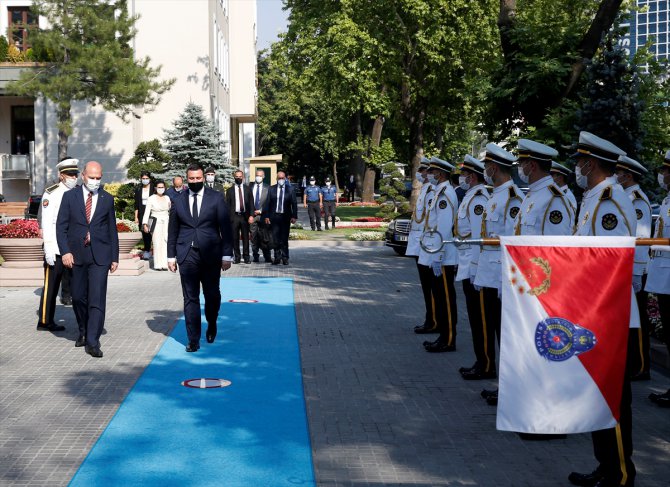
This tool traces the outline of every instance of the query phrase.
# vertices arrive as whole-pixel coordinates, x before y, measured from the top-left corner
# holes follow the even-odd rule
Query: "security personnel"
[[[424,231],[428,229],[429,206],[432,202],[433,186],[428,180],[427,173],[430,163],[429,159],[422,157],[415,178],[422,184],[411,219],[407,246],[405,255],[415,257],[420,282],[424,299],[425,309],[425,318],[423,324],[414,327],[414,332],[418,334],[438,333],[435,317],[434,302],[431,287],[433,273],[429,266],[418,263],[421,250],[420,239]]]
[[[316,181],[314,176],[310,176],[309,185],[304,189],[303,200],[304,208],[307,208],[310,222],[311,230],[314,231],[316,230],[321,231],[321,217],[322,195],[320,189],[316,185]]]
[[[54,319],[56,299],[63,274],[71,272],[63,266],[56,236],[56,222],[63,194],[76,186],[78,174],[78,160],[70,157],[65,157],[57,164],[56,168],[59,174],[59,183],[51,186],[46,189],[41,201],[41,221],[45,259],[44,268],[44,285],[41,292],[37,330],[42,331],[65,331],[65,326],[55,324]]]
[[[579,134],[579,143],[577,152],[574,156],[577,160],[575,171],[577,185],[587,191],[582,201],[575,235],[584,236],[634,236],[636,232],[636,217],[632,202],[621,186],[613,183],[612,178],[619,156],[626,156],[625,152],[610,142],[584,131]],[[631,458],[633,449],[632,436],[631,390],[629,378],[624,372],[622,379],[623,385],[619,424],[612,428],[592,432],[594,454],[599,464],[595,471],[589,474],[572,472],[567,479],[575,485],[608,487],[613,486],[634,486],[635,468]],[[626,354],[625,350],[612,350],[612,353]]]
[[[475,290],[473,283],[476,271],[476,260],[479,256],[479,248],[468,245],[460,245],[457,249],[459,257],[459,262],[455,281],[461,281],[466,303],[476,361],[472,367],[463,367],[458,370],[465,380],[473,380],[496,377],[494,357],[493,361],[488,353],[485,327],[482,318],[481,302],[482,290]],[[465,191],[463,198],[458,210],[456,223],[454,227],[454,237],[461,239],[473,238],[473,233],[478,237],[481,228],[482,218],[489,196],[484,184],[483,178],[484,164],[470,155],[466,155],[460,167],[459,187]]]
[[[483,175],[486,183],[494,187],[484,211],[480,236],[482,238],[495,238],[514,234],[514,224],[522,202],[523,194],[512,180],[512,168],[517,159],[514,155],[494,143],[489,143],[486,147],[484,162],[485,169]],[[501,250],[499,246],[481,246],[474,285],[482,290],[483,310],[482,314],[486,329],[487,348],[491,358],[491,364],[495,362],[495,338],[500,344],[502,270],[501,265]],[[490,405],[497,405],[497,390],[492,391],[484,390],[482,395]]]
[[[335,228],[336,207],[338,206],[337,195],[337,188],[331,184],[331,180],[328,176],[325,180],[325,186],[321,187],[321,195],[322,205],[324,212],[324,217],[325,229],[329,230],[329,219],[331,220],[331,224],[333,229]]]
[[[441,334],[434,342],[427,341],[423,343],[426,351],[434,353],[456,351],[457,304],[454,283],[455,271],[458,260],[458,255],[454,245],[445,245],[438,253],[428,253],[422,248],[419,255],[419,263],[430,267],[433,274],[430,281],[431,291],[435,305],[434,317],[437,324],[436,330]],[[450,173],[455,167],[446,161],[432,157],[427,173],[428,180],[434,187],[427,214],[428,228],[436,230],[442,235],[443,239],[452,239],[458,204],[456,193],[450,182]]]
[[[645,290],[656,294],[658,301],[660,315],[663,325],[664,341],[670,354],[670,246],[651,246],[651,259],[648,266],[648,275]],[[670,150],[665,153],[665,158],[658,172],[658,183],[662,190],[666,192],[666,196],[661,205],[660,212],[656,225],[654,237],[659,238],[670,238],[670,191]],[[654,393],[650,394],[649,399],[661,407],[670,408],[670,389],[661,395]]]
[[[577,202],[575,197],[568,185],[568,179],[573,173],[570,169],[552,160],[552,167],[550,171],[555,183],[565,194],[571,206],[572,211],[575,218],[573,225],[576,223],[577,207]]]
[[[216,170],[214,167],[210,166],[205,169],[205,187],[217,190],[225,195],[226,191],[224,187],[220,182],[216,182]]]
[[[647,308],[648,293],[643,289],[647,278],[647,267],[649,260],[649,246],[636,246],[633,273],[633,285],[640,314],[640,328],[630,328],[628,346],[627,363],[632,381],[650,380],[650,341],[649,337],[650,325]],[[651,237],[652,217],[649,199],[639,186],[639,180],[648,170],[637,161],[626,156],[621,156],[616,167],[617,180],[631,200],[636,214],[637,224],[636,237],[647,238]]]

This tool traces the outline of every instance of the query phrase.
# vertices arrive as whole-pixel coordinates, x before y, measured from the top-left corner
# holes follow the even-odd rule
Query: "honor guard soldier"
[[[480,238],[497,238],[501,236],[514,235],[514,223],[519,211],[524,194],[514,183],[511,176],[513,166],[517,159],[514,155],[494,143],[489,143],[486,147],[484,162],[485,169],[483,175],[486,183],[494,187],[484,211],[480,234]],[[482,290],[483,311],[482,315],[486,328],[486,347],[491,364],[495,363],[495,339],[500,344],[501,310],[501,302],[500,297],[502,284],[501,251],[500,246],[481,246],[474,285]],[[483,390],[482,395],[490,405],[496,405],[498,390],[491,391]]]
[[[422,157],[415,178],[422,184],[411,219],[407,246],[405,255],[414,257],[415,259],[425,304],[425,318],[423,324],[414,327],[414,332],[418,334],[437,333],[437,325],[434,314],[434,302],[432,294],[431,285],[433,274],[430,266],[419,263],[419,255],[421,251],[420,239],[424,231],[428,229],[428,222],[429,206],[432,202],[433,186],[428,180],[427,173],[430,163],[429,159]]]
[[[437,324],[436,330],[441,334],[434,342],[426,341],[423,344],[427,352],[450,352],[456,350],[456,335],[457,313],[456,293],[454,285],[455,271],[458,260],[457,250],[454,245],[445,245],[439,252],[430,254],[421,248],[419,256],[419,263],[430,267],[433,274],[430,281],[432,294],[435,305],[434,317]],[[434,188],[428,208],[427,223],[429,229],[436,230],[446,239],[452,239],[458,204],[456,193],[450,182],[450,173],[455,167],[446,161],[433,157],[430,161],[427,178]]]
[[[650,341],[649,337],[650,325],[647,308],[648,293],[643,289],[647,278],[647,267],[649,259],[649,246],[636,246],[633,273],[633,286],[640,314],[640,328],[631,328],[628,345],[627,361],[632,381],[650,380]],[[637,220],[635,237],[646,238],[651,237],[652,217],[649,199],[639,186],[639,182],[642,176],[649,171],[637,161],[626,156],[621,156],[616,167],[617,180],[633,203]]]
[[[329,219],[331,222],[331,227],[335,229],[336,207],[338,206],[337,195],[337,188],[331,184],[331,180],[327,177],[325,180],[325,185],[321,189],[321,196],[324,213],[324,219],[325,229],[329,230]]]
[[[309,185],[304,189],[303,201],[304,207],[307,208],[310,222],[311,230],[314,231],[316,230],[321,231],[321,215],[322,195],[320,189],[316,185],[316,181],[314,176],[310,176]]]
[[[651,246],[651,257],[648,267],[648,275],[645,290],[656,294],[658,301],[660,315],[663,325],[664,341],[670,354],[670,246]],[[670,150],[665,153],[665,158],[658,172],[658,183],[666,195],[661,205],[659,215],[653,237],[660,238],[670,238]],[[670,408],[670,389],[661,394],[655,393],[650,394],[649,399],[661,407]]]
[[[223,185],[216,181],[216,169],[211,166],[205,169],[205,187],[207,187],[219,191],[225,195],[226,191]]]
[[[577,153],[573,155],[577,160],[575,171],[577,184],[583,189],[587,190],[581,204],[575,236],[635,236],[636,228],[636,217],[632,202],[621,186],[613,183],[612,176],[620,156],[626,156],[625,152],[610,142],[584,131],[579,134],[579,142]],[[567,477],[573,485],[606,487],[615,486],[634,486],[635,468],[631,458],[633,449],[632,435],[631,391],[629,377],[624,373],[619,423],[613,428],[592,432],[594,455],[598,463],[596,470],[588,474],[573,472]],[[611,350],[611,353],[627,354],[627,350]],[[631,307],[631,317],[638,310]],[[607,269],[607,265],[604,261],[602,269]]]
[[[573,227],[576,222],[577,208],[577,202],[575,197],[568,185],[568,180],[573,173],[570,169],[552,160],[552,167],[550,171],[556,185],[563,191],[571,206],[572,212],[575,219],[573,222]]]
[[[65,331],[65,326],[55,324],[54,319],[56,300],[63,275],[71,271],[63,266],[56,236],[56,222],[62,198],[65,192],[75,187],[77,183],[78,173],[78,159],[66,157],[59,162],[56,167],[59,174],[59,183],[47,188],[41,200],[41,219],[44,253],[44,285],[41,292],[37,330],[44,331]]]
[[[461,245],[457,248],[459,260],[455,281],[461,281],[466,303],[476,360],[472,367],[463,367],[458,370],[466,381],[496,377],[495,363],[488,354],[485,328],[482,320],[481,299],[482,291],[474,288],[473,283],[476,271],[476,260],[479,256],[479,247],[468,245]],[[466,155],[460,167],[459,186],[465,193],[458,210],[456,222],[454,228],[454,237],[461,239],[473,238],[473,232],[478,238],[481,227],[483,214],[489,197],[488,192],[485,187],[483,178],[484,164],[470,155]]]

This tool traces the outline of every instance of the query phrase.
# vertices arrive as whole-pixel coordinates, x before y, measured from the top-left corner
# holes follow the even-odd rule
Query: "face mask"
[[[285,182],[285,179],[278,179],[277,181],[279,185],[280,186],[284,186]]]
[[[315,181],[310,180],[310,185],[313,185],[311,186],[315,185]]]
[[[255,182],[258,184],[261,184],[262,183],[264,178],[260,176],[256,176],[255,178]]]
[[[158,195],[163,195],[165,191],[165,188],[157,188],[156,191]]]
[[[91,192],[95,192],[99,189],[101,182],[100,180],[90,179],[88,179],[85,184],[86,184],[87,189]]]
[[[491,185],[495,184],[494,183],[493,177],[489,175],[487,170],[485,170],[483,174],[484,179],[486,183],[486,184]]]
[[[204,184],[201,180],[200,182],[189,182],[188,185],[189,188],[192,192],[197,193],[203,188]]]
[[[215,176],[213,175],[206,175],[206,182],[209,183],[213,183],[215,180]]]
[[[521,181],[525,184],[528,184],[529,182],[529,175],[526,174],[521,166],[520,165],[517,169],[518,176]]]
[[[423,184],[425,181],[424,177],[421,172],[418,172],[418,170],[415,174],[415,179],[419,182]]]
[[[462,189],[466,191],[470,189],[470,185],[467,181],[467,176],[459,176],[459,187]]]
[[[235,178],[235,184],[240,185],[242,184],[243,180],[242,178]]]
[[[588,182],[587,175],[583,175],[581,171],[581,167],[576,165],[575,170],[576,183],[580,188],[585,189],[589,188],[588,187]]]
[[[427,176],[427,180],[430,184],[434,185],[438,185],[440,183],[434,174],[428,174]]]
[[[70,189],[74,188],[77,184],[77,178],[65,178],[63,182],[65,186],[69,189]]]
[[[174,187],[174,190],[179,193],[180,192],[183,190],[183,186],[179,186],[181,187]]]
[[[662,174],[660,172],[657,176],[657,179],[658,183],[662,189],[667,190],[668,190],[670,185],[669,184],[664,182],[665,178],[666,177]]]
[[[327,187],[330,187],[331,186],[331,182],[327,182],[325,183]]]
[[[615,175],[616,182],[621,185],[623,185],[625,182],[625,176],[622,174],[619,174]]]
[[[150,183],[150,179],[142,179],[141,181],[143,185],[148,185]]]

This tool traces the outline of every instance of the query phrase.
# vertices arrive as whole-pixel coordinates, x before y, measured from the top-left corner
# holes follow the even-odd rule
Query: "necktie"
[[[90,224],[92,209],[92,198],[93,194],[89,191],[85,206],[86,215],[87,223]],[[85,238],[84,245],[87,246],[90,244],[90,231],[89,232],[88,230]]]
[[[260,209],[260,200],[261,186],[257,184],[256,188],[255,203],[255,208],[256,210]]]
[[[195,222],[197,223],[198,219],[198,213],[197,200],[198,194],[194,193],[193,196],[192,215]]]
[[[284,190],[283,186],[280,187],[279,204],[279,213],[283,213],[283,204],[284,194]]]
[[[241,213],[244,213],[244,202],[243,195],[241,189],[242,185],[238,185],[237,190],[238,188],[239,207]]]

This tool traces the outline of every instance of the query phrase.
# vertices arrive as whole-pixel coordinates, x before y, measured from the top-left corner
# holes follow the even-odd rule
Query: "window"
[[[28,40],[28,36],[30,28],[36,27],[38,23],[37,17],[31,12],[29,7],[8,7],[8,41],[13,44],[22,51],[26,51],[30,46]]]

